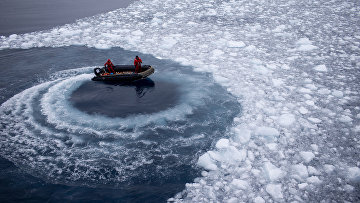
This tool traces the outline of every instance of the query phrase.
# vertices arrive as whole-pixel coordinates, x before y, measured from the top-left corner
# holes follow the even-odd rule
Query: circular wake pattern
[[[58,72],[52,76],[50,80],[29,88],[6,101],[0,108],[1,122],[0,140],[1,156],[5,157],[20,167],[32,174],[52,182],[79,185],[119,187],[144,182],[161,182],[172,177],[180,177],[186,174],[196,161],[199,154],[208,149],[214,139],[225,132],[227,124],[231,122],[234,116],[239,113],[236,109],[236,100],[225,92],[222,88],[208,81],[209,77],[191,72],[175,71],[154,75],[151,88],[156,88],[158,84],[166,83],[168,87],[173,88],[177,96],[173,96],[170,103],[164,103],[165,107],[145,112],[133,112],[129,111],[124,114],[106,114],[107,110],[100,112],[92,112],[86,109],[78,108],[77,104],[82,104],[90,98],[83,96],[92,92],[81,88],[91,85],[106,85],[90,81],[92,67]],[[141,99],[144,95],[143,89],[136,98]],[[106,84],[118,90],[123,88]],[[145,89],[149,87],[149,81],[145,84]],[[177,75],[169,81],[170,75]],[[118,112],[122,107],[117,107]],[[95,104],[90,102],[90,106]]]

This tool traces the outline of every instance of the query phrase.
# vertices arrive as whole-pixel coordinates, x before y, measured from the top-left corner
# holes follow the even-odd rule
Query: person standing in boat
[[[142,72],[141,71],[141,65],[142,61],[140,57],[136,56],[134,60],[135,72],[136,73]]]
[[[115,73],[115,72],[113,68],[114,66],[110,59],[109,58],[105,64],[104,63],[105,68],[108,68],[108,72],[111,73]]]

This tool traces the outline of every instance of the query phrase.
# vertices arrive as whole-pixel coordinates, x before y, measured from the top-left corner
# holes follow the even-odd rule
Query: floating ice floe
[[[301,181],[305,180],[308,176],[308,171],[306,166],[302,164],[296,164],[298,165],[293,165],[292,167],[293,173],[293,177],[299,181]]]
[[[297,44],[298,46],[296,50],[301,51],[311,51],[318,48],[319,47],[317,47],[313,45],[312,46],[312,41],[311,41],[307,38],[302,38],[300,39],[296,42],[296,46]]]
[[[315,66],[314,69],[315,71],[322,72],[327,72],[327,67],[324,65],[317,65],[319,66]]]
[[[282,199],[283,197],[282,188],[281,184],[268,184],[266,187],[266,191],[276,200]]]
[[[280,168],[278,168],[271,163],[269,162],[265,162],[264,165],[264,170],[267,176],[271,182],[277,181],[278,180],[284,176],[285,174],[284,170],[283,172]]]
[[[185,65],[192,65],[196,71],[210,73],[216,82],[220,84],[242,104],[244,109],[238,120],[229,124],[229,132],[224,134],[222,139],[213,141],[213,148],[198,156],[197,166],[209,171],[206,176],[197,178],[205,185],[197,182],[187,184],[184,192],[171,200],[180,202],[220,202],[231,201],[284,202],[345,201],[354,202],[359,198],[357,186],[352,182],[348,183],[344,180],[357,180],[359,157],[353,155],[358,148],[349,150],[343,139],[353,143],[358,143],[360,111],[354,107],[359,99],[359,54],[358,11],[355,1],[316,2],[323,6],[308,6],[307,1],[263,1],[256,3],[252,1],[209,1],[205,3],[199,0],[155,0],[151,1],[141,0],[125,8],[50,30],[0,38],[0,49],[12,48],[51,47],[78,45],[101,48],[119,47],[151,54],[159,58],[175,60]],[[349,170],[338,174],[330,171],[332,167],[313,166],[317,161],[334,166],[337,173],[341,165],[349,165]],[[262,172],[267,161],[277,167],[268,165],[271,178],[264,179]],[[276,168],[284,172],[288,169],[290,173],[281,178]],[[114,35],[104,35],[102,30],[108,30],[109,25]],[[246,193],[240,188],[244,185],[242,181],[246,181],[249,188]],[[336,176],[339,181],[334,187],[332,176]],[[329,199],[330,191],[336,199]],[[337,153],[332,153],[331,148],[336,148]],[[343,112],[350,107],[350,112]],[[236,179],[240,181],[231,184]]]
[[[349,167],[348,170],[348,177],[350,181],[358,183],[360,182],[360,168],[358,167]]]
[[[280,125],[285,127],[290,126],[295,122],[295,116],[292,114],[284,114],[280,116],[278,120],[278,121]]]
[[[305,163],[309,163],[314,157],[315,159],[315,157],[314,153],[307,151],[304,151],[300,152],[300,155]]]

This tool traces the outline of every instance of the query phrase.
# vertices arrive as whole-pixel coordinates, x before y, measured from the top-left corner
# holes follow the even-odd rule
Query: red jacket
[[[106,67],[113,67],[114,66],[112,62],[111,61],[107,61],[104,65]]]
[[[134,65],[135,67],[140,66],[141,66],[142,61],[140,57],[137,59],[135,57],[134,61]]]

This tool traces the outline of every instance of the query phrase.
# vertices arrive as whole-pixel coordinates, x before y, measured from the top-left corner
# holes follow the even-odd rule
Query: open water
[[[101,50],[79,46],[56,48],[6,49],[0,51],[0,136],[0,202],[27,201],[105,201],[128,202],[162,202],[184,189],[186,183],[199,176],[201,170],[195,164],[200,154],[208,150],[219,133],[227,130],[227,125],[239,111],[231,106],[237,101],[222,88],[214,83],[209,75],[193,72],[191,67],[185,67],[171,61],[158,59],[152,56],[117,48]],[[68,2],[39,2],[1,1],[1,35],[17,34],[45,29],[72,22],[79,18],[93,15],[120,7],[124,7],[133,1],[116,2],[109,0],[100,4],[94,1]],[[93,68],[102,65],[109,57],[116,64],[132,64],[135,55],[141,56],[145,64],[151,64],[157,71],[147,79],[125,84],[91,81]]]
[[[69,0],[63,0],[59,1],[53,0],[9,0],[2,0],[0,3],[0,35],[9,36],[7,35],[31,32],[48,29],[68,23],[72,23],[79,18],[89,17],[97,14],[114,10],[118,8],[127,6],[135,0],[123,0],[119,1],[115,0],[103,0],[100,2],[96,0],[79,0],[75,1]]]
[[[360,161],[358,156],[360,123],[359,92],[359,6],[357,1],[300,1],[296,0],[252,1],[149,0],[139,0],[125,8],[77,20],[73,23],[37,32],[0,36],[0,83],[1,93],[0,120],[1,190],[1,201],[70,201],[162,202],[166,200],[182,202],[359,202]],[[91,82],[93,68],[103,64],[109,57],[117,64],[130,64],[136,54],[147,64],[153,65],[157,71],[149,79],[131,84],[115,84]]]
[[[218,135],[223,134],[239,110],[234,108],[237,101],[222,88],[214,83],[209,75],[193,72],[191,67],[182,66],[174,62],[158,59],[152,56],[116,48],[108,50],[101,50],[79,46],[56,48],[34,48],[26,50],[0,50],[1,100],[1,161],[0,188],[2,201],[49,201],[73,200],[78,201],[97,200],[143,202],[155,202],[164,201],[184,189],[185,183],[190,182],[201,173],[201,169],[196,167],[196,162],[201,153],[209,149]],[[141,56],[144,62],[155,67],[156,72],[147,79],[126,84],[91,81],[94,67],[102,65],[109,57],[117,64],[131,64],[135,55]]]

